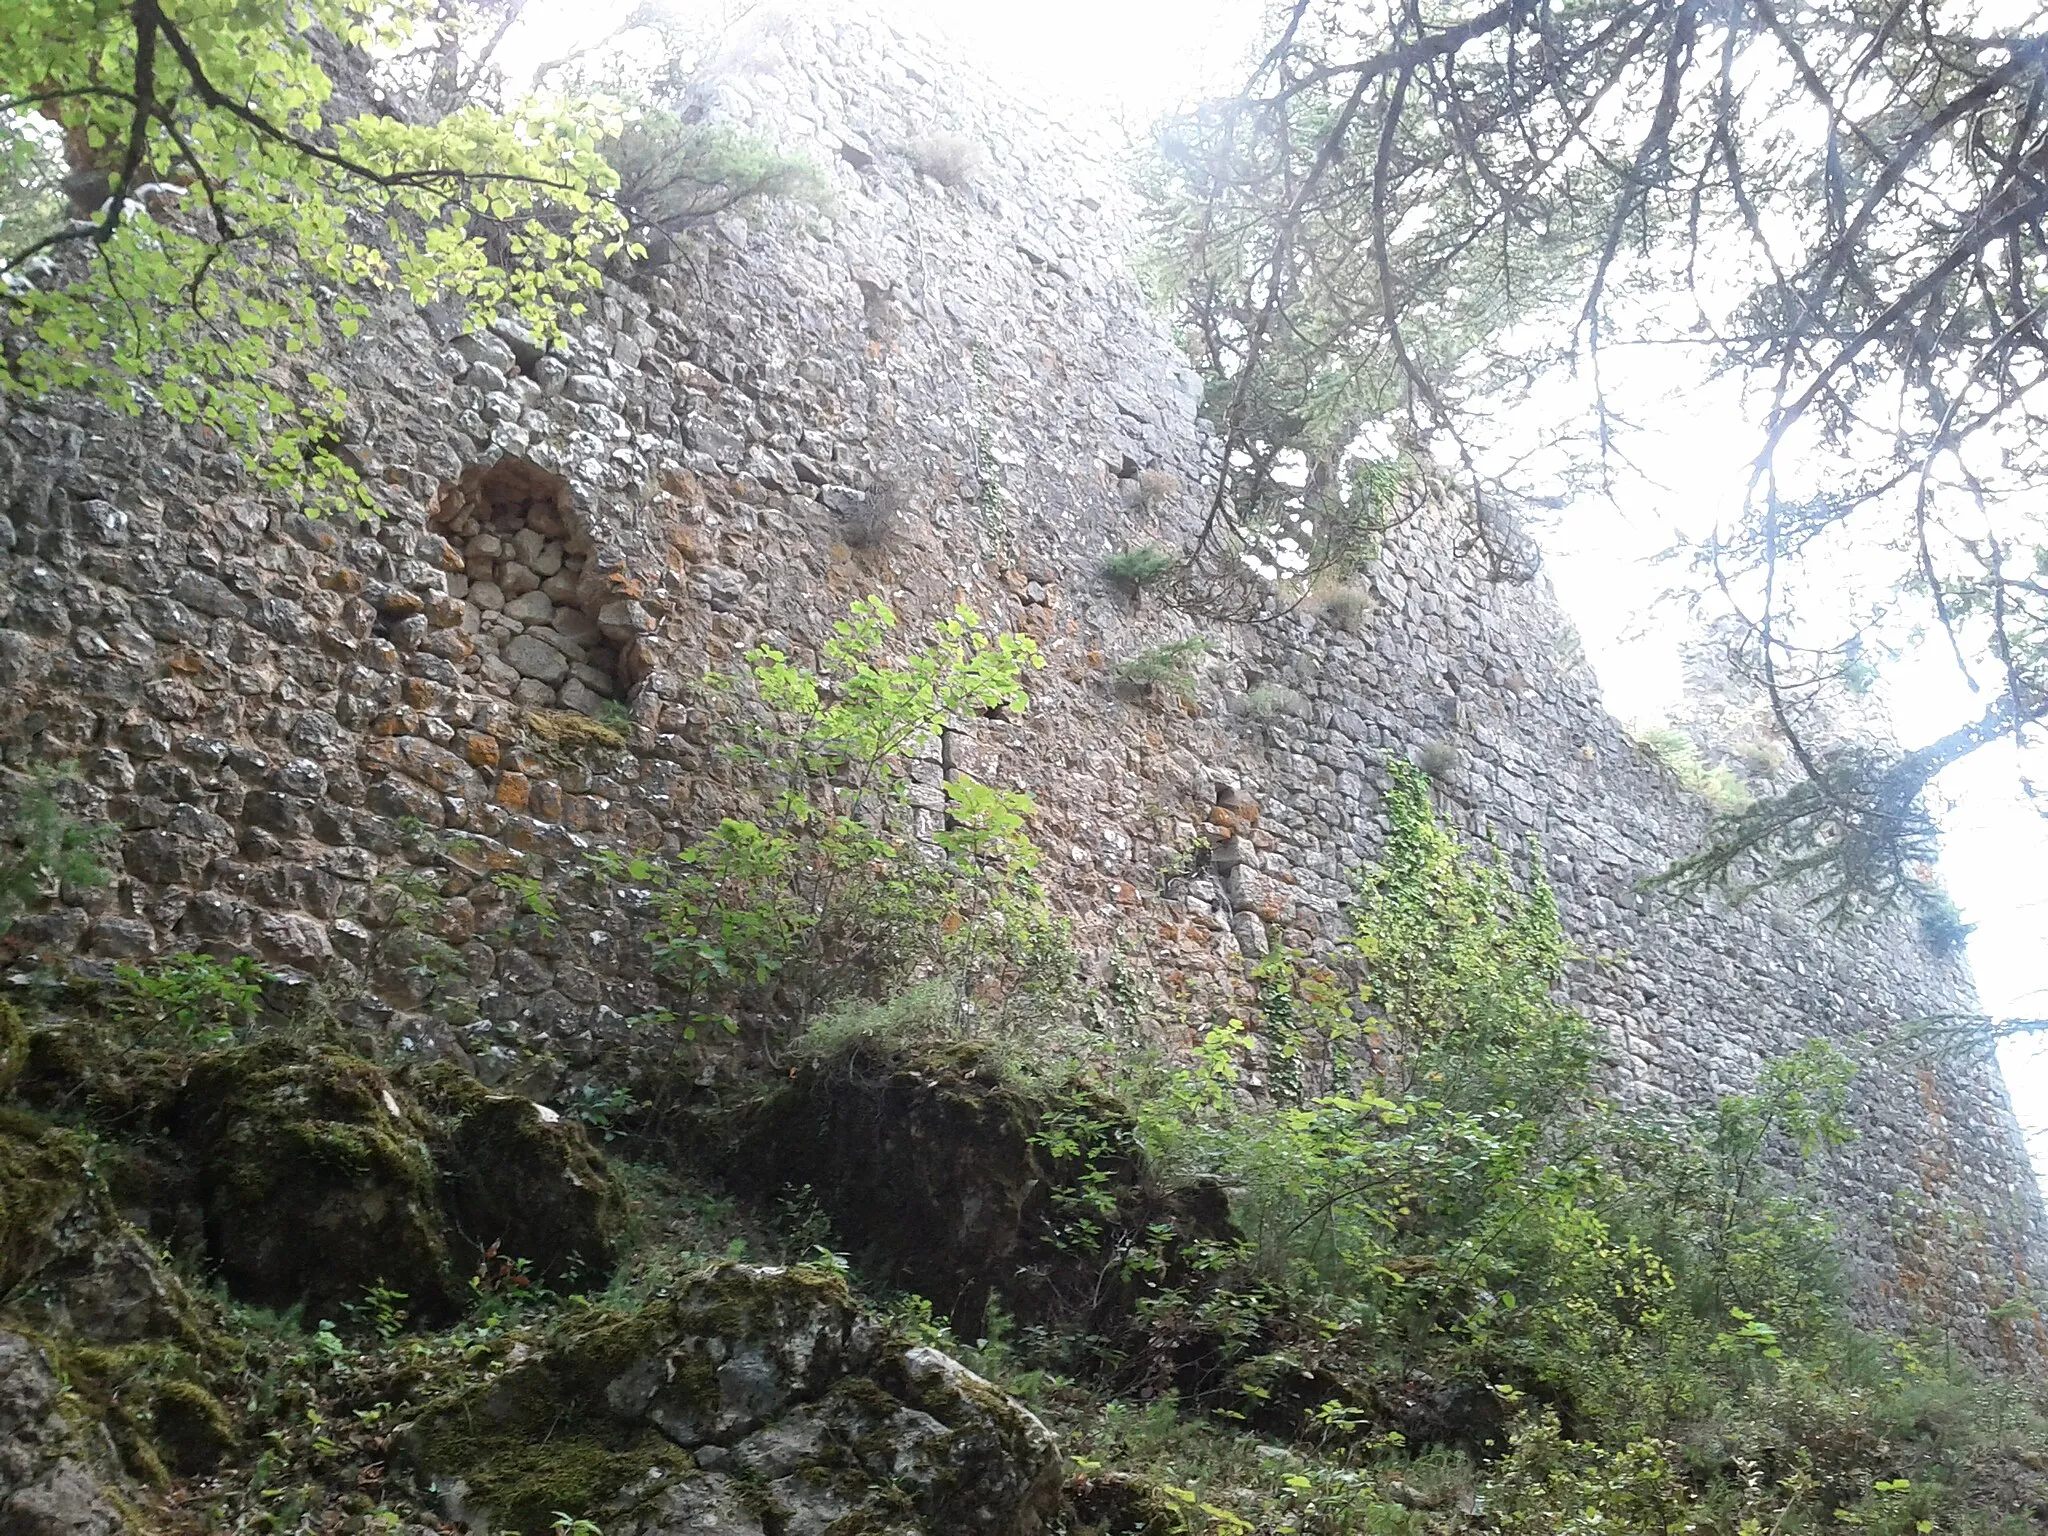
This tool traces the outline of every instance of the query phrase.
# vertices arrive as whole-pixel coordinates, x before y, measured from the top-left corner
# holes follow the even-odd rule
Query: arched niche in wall
[[[571,490],[566,481],[524,460],[509,457],[443,486],[433,512],[434,527],[462,553],[463,571],[450,588],[470,607],[464,625],[475,636],[482,687],[526,708],[569,708],[594,717],[621,695],[618,652],[596,622],[603,589],[585,576],[590,550],[577,520]]]

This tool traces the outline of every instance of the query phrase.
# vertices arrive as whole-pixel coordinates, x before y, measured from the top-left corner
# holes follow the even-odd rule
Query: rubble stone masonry
[[[1544,584],[1496,582],[1447,508],[1402,526],[1363,583],[1370,600],[1253,628],[1200,622],[1103,579],[1104,557],[1150,540],[1179,543],[1199,514],[1205,452],[1197,389],[1129,275],[1127,199],[1079,142],[911,37],[826,10],[754,13],[707,76],[705,113],[804,150],[828,172],[832,205],[731,217],[662,270],[616,287],[558,350],[437,313],[387,312],[339,361],[353,392],[347,447],[387,514],[376,522],[305,518],[259,488],[207,432],[64,405],[0,407],[0,750],[8,767],[75,759],[89,811],[119,826],[119,878],[16,925],[14,953],[106,964],[191,949],[252,950],[289,975],[320,980],[393,1049],[460,1055],[488,1078],[555,1086],[655,995],[630,918],[595,893],[552,933],[509,940],[503,872],[571,865],[587,847],[671,848],[737,793],[696,684],[763,638],[807,657],[854,597],[880,593],[913,625],[962,601],[1044,647],[1025,716],[958,722],[928,779],[959,770],[1030,791],[1053,893],[1075,919],[1094,976],[1139,961],[1165,996],[1221,997],[1269,944],[1328,945],[1376,840],[1389,759],[1426,759],[1447,812],[1468,831],[1539,838],[1575,945],[1572,997],[1612,1037],[1623,1091],[1690,1102],[1749,1083],[1760,1062],[1814,1036],[1845,1037],[1976,1009],[1966,969],[1901,920],[1836,932],[1797,910],[1646,894],[1641,882],[1694,845],[1707,813],[1605,713],[1570,627]],[[1974,1351],[2037,1357],[2043,1341],[1989,1314],[2038,1273],[2048,1249],[2039,1196],[1994,1058],[1985,1050],[1888,1056],[1859,1080],[1856,1139],[1825,1167],[1862,1301],[1873,1318],[1938,1326]],[[1139,696],[1116,682],[1115,663],[1153,644],[1201,631],[1220,646],[1195,702]],[[459,957],[474,1022],[437,1010],[404,873],[431,872],[430,934]],[[630,710],[629,748],[571,751],[540,726],[555,709],[594,716]],[[986,162],[958,186],[918,170],[941,135],[979,145]]]

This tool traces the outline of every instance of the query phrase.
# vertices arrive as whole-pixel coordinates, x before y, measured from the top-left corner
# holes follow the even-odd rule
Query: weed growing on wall
[[[1681,732],[1668,727],[1648,727],[1632,731],[1633,739],[1673,774],[1683,788],[1699,797],[1717,812],[1730,815],[1746,811],[1756,799],[1739,777],[1726,767],[1708,768],[1695,744]]]
[[[58,895],[65,886],[94,887],[106,884],[108,876],[98,856],[112,830],[74,817],[62,804],[57,789],[69,775],[69,770],[44,767],[19,776],[5,822],[0,824],[0,934],[4,934],[16,919]]]
[[[1199,664],[1217,652],[1216,643],[1207,636],[1195,635],[1154,645],[1117,663],[1115,670],[1119,680],[1137,687],[1160,689],[1182,697],[1191,697],[1197,685]]]
[[[116,1010],[127,1017],[145,1038],[165,1038],[176,1042],[213,1046],[232,1043],[238,1031],[254,1022],[267,974],[254,958],[243,954],[224,961],[205,954],[183,952],[142,967],[123,965],[116,967]]]
[[[1022,679],[1043,661],[1028,637],[992,631],[966,608],[939,622],[923,645],[892,655],[896,616],[880,599],[857,601],[823,648],[823,667],[813,671],[770,646],[750,651],[746,674],[710,680],[728,707],[732,754],[761,793],[764,809],[754,817],[728,817],[673,856],[593,854],[591,867],[603,877],[642,889],[652,909],[656,967],[678,995],[675,1017],[687,1039],[709,1030],[736,1031],[743,1012],[777,1008],[800,1019],[849,990],[883,991],[936,971],[1008,973],[1012,982],[1065,973],[1065,930],[1050,914],[1034,874],[1039,857],[1025,830],[1031,801],[958,772],[920,785],[916,764],[935,768],[940,734],[952,718],[1029,706]]]
[[[1117,551],[1104,560],[1102,568],[1104,576],[1113,583],[1136,593],[1156,584],[1172,572],[1178,560],[1172,552],[1157,544],[1147,544]]]

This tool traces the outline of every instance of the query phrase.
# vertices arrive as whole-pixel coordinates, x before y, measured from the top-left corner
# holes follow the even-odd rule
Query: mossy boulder
[[[526,1261],[530,1278],[556,1288],[602,1283],[614,1269],[625,1222],[625,1197],[581,1126],[523,1097],[492,1092],[460,1069],[441,1064],[422,1073],[412,1086],[430,1121],[430,1148],[438,1175],[440,1200],[458,1258],[472,1266],[485,1254]]]
[[[1122,1105],[1082,1084],[1020,1085],[985,1052],[970,1045],[900,1048],[857,1042],[800,1067],[789,1081],[740,1115],[721,1170],[744,1190],[765,1198],[787,1187],[808,1188],[864,1271],[928,1298],[964,1332],[979,1332],[993,1298],[1023,1322],[1114,1328],[1134,1310],[1141,1290],[1187,1283],[1187,1256],[1197,1244],[1235,1242],[1226,1199],[1213,1184],[1166,1186],[1148,1177],[1131,1117]],[[1132,1278],[1104,1287],[1108,1256],[1138,1244],[1150,1251],[1153,1264],[1121,1267]]]
[[[16,1536],[121,1536],[128,1528],[122,1514],[121,1476],[111,1444],[102,1430],[83,1415],[63,1386],[45,1347],[28,1335],[0,1328],[0,1530]]]
[[[53,1260],[68,1255],[102,1219],[103,1193],[95,1191],[80,1140],[17,1111],[0,1110],[0,1298],[5,1298]]]
[[[39,1111],[64,1119],[88,1121],[103,1133],[120,1136],[147,1134],[175,1095],[191,1058],[189,1052],[136,1045],[127,1031],[96,1015],[38,1020],[26,1027],[21,1068],[10,1089],[14,1097]]]
[[[0,1306],[41,1326],[109,1345],[144,1339],[175,1339],[196,1345],[201,1331],[191,1299],[177,1279],[161,1266],[149,1245],[118,1215],[87,1154],[87,1143],[79,1136],[20,1111],[0,1108]]]
[[[855,1306],[840,1276],[828,1270],[727,1265],[702,1272],[674,1300],[630,1314],[596,1312],[563,1329],[550,1345],[482,1384],[437,1402],[399,1438],[399,1453],[417,1484],[473,1529],[541,1536],[560,1513],[596,1521],[612,1533],[855,1531],[917,1536],[1031,1536],[1056,1509],[1058,1453],[1050,1434],[1019,1404],[937,1351],[908,1344]]]
[[[469,1281],[485,1255],[528,1261],[524,1274],[556,1288],[602,1285],[615,1266],[625,1201],[581,1127],[523,1098],[491,1092],[453,1067],[434,1067],[407,1079],[340,1049],[278,1039],[212,1052],[133,1051],[88,1018],[28,1030],[18,1096],[48,1114],[86,1124],[102,1138],[99,1165],[120,1211],[184,1258],[210,1263],[238,1299],[337,1320],[374,1287],[405,1293],[404,1310],[422,1322],[446,1322],[469,1300]]]
[[[200,1057],[192,1064],[164,1117],[168,1136],[192,1171],[209,1255],[235,1296],[275,1308],[303,1305],[309,1316],[336,1319],[375,1288],[404,1293],[403,1309],[421,1322],[444,1322],[469,1300],[468,1282],[485,1255],[530,1261],[526,1273],[550,1285],[601,1285],[611,1274],[624,1221],[624,1198],[580,1128],[523,1098],[493,1093],[453,1068],[434,1068],[408,1083],[346,1052],[274,1040]]]
[[[29,1033],[21,1014],[11,1003],[0,1001],[0,1095],[12,1090],[27,1061],[29,1044]]]
[[[190,1155],[197,1175],[209,1253],[233,1294],[280,1310],[303,1303],[309,1316],[335,1318],[377,1286],[402,1293],[413,1316],[442,1321],[458,1313],[465,1297],[451,1262],[428,1143],[432,1127],[375,1065],[337,1051],[309,1050],[275,1041],[201,1057],[191,1069],[169,1115],[174,1134]]]
[[[0,1110],[0,1532],[109,1533],[127,1528],[118,1512],[171,1473],[209,1468],[236,1438],[232,1416],[208,1388],[209,1375],[232,1363],[235,1350],[210,1327],[202,1310],[144,1239],[117,1214],[83,1138],[18,1110]]]
[[[194,1476],[213,1471],[235,1448],[239,1439],[233,1417],[224,1405],[200,1383],[187,1379],[176,1378],[160,1383],[151,1397],[150,1414],[154,1437],[169,1468],[181,1476]]]

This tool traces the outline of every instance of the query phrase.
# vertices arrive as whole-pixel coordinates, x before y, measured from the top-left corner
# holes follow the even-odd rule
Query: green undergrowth
[[[1602,1094],[1603,1041],[1556,990],[1569,955],[1534,852],[1519,875],[1500,850],[1471,850],[1436,821],[1422,776],[1397,765],[1387,850],[1362,883],[1352,943],[1335,970],[1279,955],[1256,970],[1257,1005],[1203,1033],[1193,1052],[1053,1051],[1014,1037],[986,1056],[1057,1110],[1061,1081],[1079,1082],[1070,1124],[1084,1127],[1105,1094],[1129,1113],[1155,1181],[1217,1180],[1228,1191],[1239,1240],[1210,1245],[1172,1281],[1141,1239],[1115,1261],[1141,1280],[1132,1328],[1076,1338],[1052,1327],[948,1344],[1034,1402],[1062,1431],[1082,1473],[1143,1475],[1194,1529],[1292,1532],[1485,1530],[1543,1532],[2021,1532],[2048,1515],[2048,1428],[2023,1383],[1961,1369],[1939,1335],[1889,1338],[1854,1324],[1809,1165],[1847,1140],[1853,1042],[1813,1044],[1763,1067],[1751,1089],[1692,1112],[1625,1109]],[[944,1036],[948,1016],[922,998],[824,1021],[810,1047],[845,1052],[862,1036],[913,1052]],[[2017,1285],[2001,1313],[2020,1328],[2038,1319],[2040,1298]],[[1086,1176],[1063,1195],[1077,1231],[1092,1217]]]
[[[1245,1006],[1165,1047],[1182,1018],[1139,1018],[1138,988],[1112,989],[1115,1032],[1001,1007],[961,971],[928,977],[877,1003],[844,996],[809,1012],[758,1071],[735,1070],[728,1092],[753,1104],[858,1058],[916,1109],[923,1086],[977,1103],[997,1084],[1030,1153],[1028,1241],[971,1325],[866,1267],[876,1234],[835,1228],[824,1183],[751,1186],[626,1104],[589,1121],[627,1209],[619,1263],[604,1286],[551,1275],[547,1255],[484,1251],[450,1307],[384,1284],[281,1314],[232,1302],[205,1269],[184,1267],[196,1310],[182,1337],[98,1350],[51,1338],[78,1411],[106,1424],[126,1467],[194,1532],[373,1532],[441,1526],[446,1513],[401,1479],[407,1430],[436,1404],[469,1399],[515,1363],[668,1300],[719,1259],[812,1264],[843,1274],[901,1331],[955,1355],[1031,1405],[1059,1435],[1070,1459],[1066,1535],[1457,1533],[1785,1536],[1855,1528],[1895,1536],[2019,1536],[2048,1520],[2048,1434],[2036,1383],[1964,1370],[1938,1335],[1889,1337],[1854,1324],[1807,1166],[1845,1141],[1854,1044],[1812,1046],[1764,1066],[1749,1089],[1694,1111],[1649,1113],[1606,1098],[1602,1037],[1557,992],[1569,955],[1537,860],[1463,844],[1434,818],[1426,780],[1397,766],[1386,850],[1360,884],[1351,945],[1322,965],[1280,952],[1254,970]],[[0,1077],[47,1096],[20,1119],[3,1234],[54,1220],[56,1183],[87,1167],[114,1186],[150,1100],[251,1055],[256,978],[184,958],[72,1004],[100,1018],[99,1032],[0,1013]],[[515,1477],[526,1518],[591,1507],[618,1466],[555,1467],[541,1444]],[[443,1119],[481,1092],[428,1073],[415,1085]],[[990,1160],[963,1158],[937,1186],[970,1207]],[[2039,1298],[2015,1287],[1998,1317],[2014,1333],[2037,1323]],[[19,1237],[0,1242],[0,1270],[29,1264]]]

